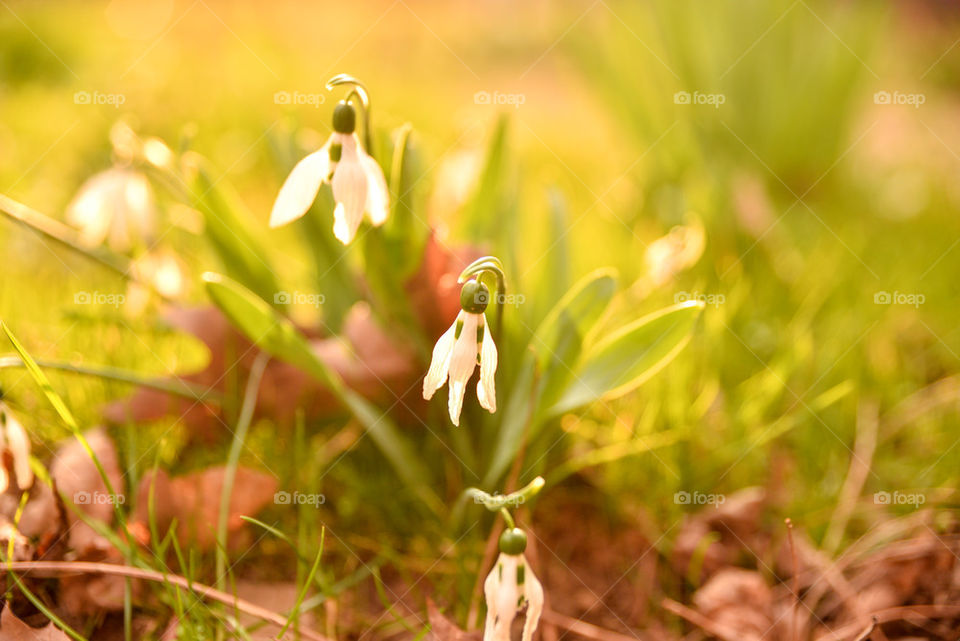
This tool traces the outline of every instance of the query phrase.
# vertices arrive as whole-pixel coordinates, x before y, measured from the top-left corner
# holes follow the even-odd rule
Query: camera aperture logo
[[[127,102],[124,94],[118,93],[106,93],[98,91],[79,91],[74,93],[73,100],[76,105],[106,105],[118,108]]]
[[[674,104],[681,105],[706,105],[711,106],[717,109],[726,102],[726,96],[722,93],[704,93],[697,91],[692,92],[684,91],[679,91],[674,94],[673,99]]]
[[[522,93],[507,93],[496,91],[491,92],[482,90],[474,93],[474,103],[478,105],[487,105],[512,106],[517,109],[526,102],[526,96]]]
[[[706,505],[712,505],[717,508],[727,500],[724,494],[713,494],[696,491],[692,492],[682,491],[674,493],[674,503],[678,505],[693,505],[697,506]]]
[[[883,290],[874,293],[874,303],[878,305],[905,305],[917,308],[925,303],[925,295],[920,293],[906,293],[897,291],[891,292]]]
[[[300,305],[311,306],[318,309],[324,304],[325,298],[324,294],[302,292],[296,291],[292,292],[284,291],[279,291],[274,294],[274,304],[279,305]]]
[[[318,507],[326,502],[325,494],[316,493],[305,493],[297,491],[292,492],[282,491],[277,491],[274,496],[274,503],[277,505],[308,505]]]

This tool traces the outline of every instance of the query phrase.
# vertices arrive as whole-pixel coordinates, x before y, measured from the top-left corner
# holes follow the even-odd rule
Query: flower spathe
[[[511,625],[524,602],[527,606],[521,641],[530,641],[537,626],[543,609],[544,597],[542,585],[532,571],[523,554],[510,554],[501,552],[496,563],[483,584],[487,610],[483,641],[510,641]]]
[[[431,363],[423,383],[423,398],[427,400],[449,379],[449,393],[448,408],[451,421],[458,426],[467,384],[479,360],[481,374],[476,388],[479,404],[493,414],[496,410],[495,377],[498,355],[491,333],[487,331],[485,314],[462,310],[453,324],[438,340],[433,351]]]
[[[334,132],[322,148],[299,161],[282,186],[271,212],[270,227],[277,227],[302,217],[312,205],[322,184],[330,182],[335,202],[333,234],[345,245],[353,240],[365,213],[373,225],[380,226],[386,221],[389,207],[389,194],[384,175],[379,165],[363,148],[354,132],[353,116],[343,119],[344,109],[353,109],[342,102],[334,113]]]

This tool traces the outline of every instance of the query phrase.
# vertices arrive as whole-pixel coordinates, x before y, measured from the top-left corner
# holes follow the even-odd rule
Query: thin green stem
[[[219,404],[220,396],[217,391],[177,379],[173,382],[167,382],[162,380],[142,378],[139,374],[128,370],[107,366],[99,366],[77,365],[64,362],[44,360],[37,360],[37,365],[45,369],[50,369],[116,381],[153,389],[173,395],[181,396],[194,401],[211,401]],[[26,367],[20,356],[0,356],[0,369]]]
[[[85,247],[78,240],[76,230],[0,193],[0,214],[28,228],[45,238],[53,241],[107,268],[125,280],[138,283],[165,301],[173,300],[157,291],[152,284],[139,278],[134,270],[132,261],[126,257],[103,248],[93,249]]]
[[[267,352],[261,352],[254,361],[247,382],[240,414],[228,457],[220,500],[217,531],[218,552],[216,556],[216,588],[222,589],[225,575],[227,540],[227,525],[230,501],[232,494],[240,455],[251,423],[262,378],[270,356]]]

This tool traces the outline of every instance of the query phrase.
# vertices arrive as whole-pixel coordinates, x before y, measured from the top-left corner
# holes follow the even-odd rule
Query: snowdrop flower
[[[128,167],[116,166],[92,177],[83,184],[67,209],[67,221],[80,230],[80,243],[94,248],[105,242],[115,251],[125,252],[137,245],[142,245],[153,233],[155,213],[153,193],[146,177],[141,173]]]
[[[22,491],[33,485],[33,473],[30,466],[30,442],[26,431],[4,404],[0,401],[0,459],[9,453],[13,463],[13,470],[16,481],[16,486]],[[0,493],[6,492],[10,485],[10,476],[4,463],[0,462]]]
[[[511,624],[522,606],[525,602],[527,607],[521,641],[530,641],[539,621],[543,609],[544,597],[542,586],[530,568],[523,554],[526,546],[526,534],[518,528],[511,528],[504,531],[500,538],[500,554],[484,585],[484,591],[487,608],[487,613],[483,641],[510,641]]]
[[[334,132],[321,149],[305,157],[295,166],[280,190],[271,212],[270,227],[277,227],[302,217],[310,208],[322,184],[330,182],[335,203],[333,234],[345,245],[352,241],[366,212],[371,223],[377,227],[386,221],[389,204],[389,194],[383,172],[375,160],[363,149],[355,132],[356,114],[352,104],[342,100],[334,110],[333,119]]]
[[[466,387],[479,361],[480,374],[477,386],[477,395],[480,405],[493,414],[496,410],[495,377],[498,355],[491,333],[486,326],[485,311],[489,301],[489,289],[477,280],[468,280],[461,291],[461,311],[453,325],[439,338],[434,348],[430,366],[423,383],[423,399],[430,400],[436,391],[449,379],[449,393],[448,410],[452,422],[458,426]]]

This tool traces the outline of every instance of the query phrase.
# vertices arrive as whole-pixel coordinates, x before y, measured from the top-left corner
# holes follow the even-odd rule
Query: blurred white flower
[[[333,233],[345,245],[352,241],[366,212],[372,225],[379,226],[386,221],[389,205],[389,193],[382,170],[375,160],[364,150],[355,133],[355,114],[352,106],[345,102],[340,102],[334,112],[334,132],[322,148],[302,159],[293,169],[279,192],[271,213],[270,226],[277,227],[302,217],[310,208],[322,184],[330,182],[335,202]]]
[[[22,491],[33,485],[33,474],[30,464],[30,440],[25,430],[5,405],[0,401],[0,493],[4,492],[10,487],[10,477],[5,464],[1,461],[8,453],[12,461],[12,465],[17,487]]]
[[[662,286],[680,272],[695,264],[704,251],[705,241],[705,231],[702,225],[696,221],[688,225],[675,227],[666,235],[652,242],[646,249],[645,256],[648,277],[654,287]]]
[[[106,242],[114,251],[125,252],[136,246],[143,245],[153,233],[155,218],[154,197],[149,183],[142,173],[126,167],[114,167],[93,176],[84,183],[67,209],[67,221],[79,229],[81,243],[90,247],[96,247]]]
[[[510,641],[511,625],[522,605],[526,603],[527,607],[521,641],[530,641],[537,626],[543,609],[544,597],[542,585],[532,571],[523,554],[510,554],[501,552],[492,570],[485,580],[484,591],[487,607],[487,612],[483,641]]]
[[[476,280],[466,282],[461,293],[461,311],[453,324],[438,340],[433,350],[431,363],[423,383],[423,399],[430,400],[436,391],[449,379],[449,391],[448,410],[452,422],[458,426],[467,383],[471,377],[478,362],[480,366],[480,375],[477,387],[477,395],[480,405],[492,413],[496,412],[495,376],[498,358],[497,349],[492,337],[486,326],[485,309],[490,296],[487,288]]]
[[[185,293],[187,285],[187,268],[177,255],[172,250],[161,249],[148,251],[133,262],[132,271],[136,278],[128,283],[125,310],[129,316],[136,317],[146,308],[151,299],[151,290],[169,299],[178,299]]]

